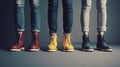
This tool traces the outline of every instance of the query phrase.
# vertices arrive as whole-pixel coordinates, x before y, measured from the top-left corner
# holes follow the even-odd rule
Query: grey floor
[[[30,52],[26,51],[16,52],[11,52],[4,50],[0,50],[0,67],[120,67],[120,48],[119,50],[120,46],[118,45],[114,45],[114,44],[112,45],[113,51],[114,52],[104,52],[95,50],[94,52],[86,52],[80,51],[80,48],[78,44],[75,44],[76,50],[75,52],[64,52],[60,50],[59,50],[56,52],[46,52],[44,49],[38,52]]]

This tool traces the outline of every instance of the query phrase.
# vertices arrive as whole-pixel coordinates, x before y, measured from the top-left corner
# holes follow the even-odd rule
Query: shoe
[[[112,49],[107,43],[104,39],[104,36],[100,35],[98,35],[97,38],[97,49],[99,50],[108,52],[112,52]]]
[[[39,43],[39,34],[38,33],[34,33],[33,35],[33,39],[32,37],[33,41],[30,47],[30,51],[31,51],[35,52],[40,50]]]
[[[24,46],[23,48],[24,44],[24,39],[23,34],[17,34],[17,39],[16,43],[15,43],[11,46],[10,51],[19,51],[24,50]]]
[[[63,46],[63,51],[67,51],[70,52],[75,51],[73,46],[71,42],[71,35],[69,34],[64,34],[63,39],[62,48]]]
[[[82,46],[82,50],[88,52],[93,52],[94,50],[95,49],[91,48],[91,45],[89,40],[89,36],[87,35],[83,35],[83,41]]]
[[[57,35],[56,34],[52,34],[50,37],[50,39],[48,47],[48,51],[52,52],[57,51]]]

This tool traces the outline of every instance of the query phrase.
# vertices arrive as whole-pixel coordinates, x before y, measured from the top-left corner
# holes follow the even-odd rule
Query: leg
[[[49,27],[50,33],[49,31],[50,35],[50,39],[48,47],[48,51],[56,51],[57,49],[57,34],[56,36],[57,30],[57,22],[58,8],[58,1],[60,0],[48,0],[48,4],[49,2],[48,7],[48,21]]]
[[[24,28],[25,24],[24,12],[24,8],[25,0],[16,0],[16,6],[15,10],[16,16],[16,23],[17,31],[21,31],[21,32],[25,30]]]
[[[89,32],[89,26],[90,18],[90,14],[92,2],[92,0],[82,0],[82,4],[81,15],[81,22],[82,32]]]
[[[24,6],[25,0],[16,0],[16,10],[15,8],[16,14],[16,21],[17,33],[18,31],[17,35],[17,39],[15,43],[11,46],[10,51],[21,51],[23,49],[24,43],[24,39],[23,34],[25,21],[24,23]]]
[[[48,4],[49,2],[48,7],[48,22],[49,26],[50,34],[53,33],[57,33],[57,24],[58,10],[58,1],[60,0],[48,0]]]
[[[33,33],[32,36],[33,34],[33,39],[32,43],[30,47],[30,51],[39,51],[40,47],[39,46],[39,39],[40,25],[40,0],[30,0],[31,14],[31,24]]]
[[[71,42],[71,33],[73,21],[73,11],[72,6],[73,8],[72,4],[72,0],[62,0],[63,4],[63,27],[64,31],[63,42],[63,50],[68,51],[74,51],[74,48]]]
[[[82,9],[81,14],[81,24],[83,35],[83,40],[82,47],[83,51],[87,51],[90,52],[95,51],[91,48],[90,44],[91,45],[89,41],[89,35],[88,37],[89,29],[90,15],[91,6],[92,2],[92,0],[82,0],[82,7],[81,11]]]
[[[97,0],[97,4],[96,2],[97,8],[97,23],[98,29],[97,27],[98,31],[99,32],[105,32],[106,30],[107,17],[107,13],[106,8],[107,0]]]
[[[72,0],[62,0],[63,4],[63,25],[64,33],[71,33],[73,21],[73,10],[72,6],[73,8],[72,4]]]
[[[100,50],[106,51],[110,51],[111,53],[112,50],[110,46],[107,46],[109,45],[105,42],[104,37],[104,33],[106,30],[107,16],[106,6],[107,0],[97,0],[97,5],[96,3],[97,7],[97,18],[98,26],[98,30],[97,43],[97,48]]]
[[[31,21],[32,31],[35,32],[40,32],[40,0],[30,0],[31,14]]]

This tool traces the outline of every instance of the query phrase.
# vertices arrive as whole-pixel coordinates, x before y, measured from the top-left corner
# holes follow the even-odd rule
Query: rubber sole
[[[23,46],[22,48],[18,49],[10,49],[10,51],[17,52],[25,49],[24,48]]]
[[[41,48],[37,49],[29,49],[30,51],[35,52],[39,51],[40,49]]]
[[[64,50],[63,48],[63,51],[68,52],[72,52],[76,50]]]
[[[89,52],[94,52],[94,49],[82,49],[82,51]]]
[[[54,50],[48,50],[46,51],[53,52],[58,51],[56,50],[58,49]]]
[[[108,52],[112,52],[114,50],[112,49],[105,49],[97,48],[97,50]]]

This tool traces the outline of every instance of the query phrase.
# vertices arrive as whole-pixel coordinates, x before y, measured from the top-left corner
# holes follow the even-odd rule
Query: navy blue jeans
[[[73,22],[73,13],[72,4],[72,0],[62,0],[63,6],[63,25],[64,33],[71,33],[72,26]],[[47,5],[49,6],[48,9],[48,21],[50,32],[51,33],[57,33],[57,25],[58,11],[58,4],[59,0],[48,0],[49,4]]]
[[[40,30],[40,0],[29,0],[30,4],[31,12],[31,21],[32,31],[37,32],[41,31]],[[25,5],[24,7],[25,3],[25,0],[16,0],[16,6],[15,10],[16,14],[16,23],[17,31],[21,31],[21,32],[25,30],[25,15],[24,17],[25,13],[24,15],[24,9]]]

